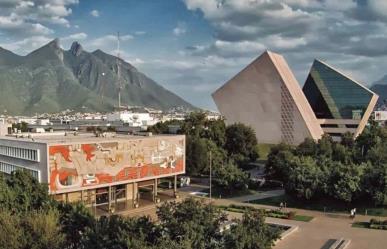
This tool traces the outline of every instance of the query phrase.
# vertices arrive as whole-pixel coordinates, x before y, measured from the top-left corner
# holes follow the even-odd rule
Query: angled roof
[[[356,129],[355,136],[359,135],[363,130],[376,104],[378,97],[375,93],[336,69],[319,60],[315,60],[312,66],[304,86],[303,91],[313,110],[317,118],[322,119],[351,120],[358,120],[359,124]]]
[[[365,87],[352,79],[321,61],[315,59],[303,89],[303,91],[317,117],[317,118],[336,119],[361,119],[364,115],[366,110],[375,94]]]
[[[212,94],[214,100],[219,110],[225,117],[228,124],[239,122],[252,126],[256,132],[257,138],[260,143],[274,143],[285,142],[293,144],[297,144],[303,141],[306,137],[310,137],[314,139],[319,139],[323,132],[314,114],[297,81],[285,60],[281,55],[268,51],[266,51],[240,72]]]
[[[282,77],[283,82],[288,88],[289,92],[293,99],[296,106],[297,106],[298,110],[305,121],[305,123],[309,130],[313,139],[319,139],[323,133],[321,128],[317,121],[316,117],[305,96],[300,87],[300,85],[292,72],[283,56],[279,54],[268,51],[267,52],[272,59],[273,63]]]

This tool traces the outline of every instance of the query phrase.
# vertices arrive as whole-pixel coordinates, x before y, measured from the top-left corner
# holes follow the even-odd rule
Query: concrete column
[[[157,199],[158,185],[158,180],[157,177],[154,181],[153,193],[154,199],[153,197],[155,203],[156,201],[157,203]]]
[[[109,186],[108,189],[108,211],[110,214],[111,206],[111,186]]]
[[[176,197],[177,193],[177,175],[175,175],[174,178],[174,194]]]
[[[136,203],[135,188],[135,183],[133,183],[132,186],[132,199],[133,207],[135,207]]]
[[[140,197],[139,194],[138,187],[138,183],[134,183],[134,189],[135,193],[134,191],[136,198],[136,204],[138,207],[140,203],[139,202]]]

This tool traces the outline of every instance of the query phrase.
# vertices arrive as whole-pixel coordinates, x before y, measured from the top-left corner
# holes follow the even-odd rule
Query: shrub
[[[296,212],[292,211],[291,210],[288,214],[288,219],[294,219],[296,214]]]

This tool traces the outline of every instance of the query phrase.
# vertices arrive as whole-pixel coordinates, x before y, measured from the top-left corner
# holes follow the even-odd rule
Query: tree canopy
[[[26,172],[17,172],[6,178],[1,177],[0,182],[2,198],[0,204],[0,249],[57,249],[61,248],[70,249],[139,249],[227,249],[270,248],[274,241],[279,235],[278,231],[272,229],[264,223],[264,213],[254,212],[247,213],[242,220],[235,220],[230,230],[224,230],[227,215],[216,207],[194,199],[187,199],[181,202],[166,202],[157,208],[157,221],[146,216],[138,217],[126,217],[115,215],[96,218],[80,203],[70,204],[58,203],[50,198],[47,191],[43,192],[46,186],[38,183]],[[29,194],[39,198],[35,200],[27,199],[20,190],[23,186],[30,190]],[[17,200],[23,200],[21,203],[13,202],[14,208],[13,210],[8,199]],[[26,181],[21,183],[20,178]]]
[[[214,176],[218,179],[213,182],[221,187],[230,189],[247,185],[249,179],[243,171],[248,163],[254,162],[259,158],[259,154],[256,136],[254,130],[250,127],[240,123],[227,126],[223,119],[213,120],[207,120],[205,112],[190,112],[184,121],[170,121],[156,124],[148,129],[156,133],[169,133],[168,125],[180,125],[179,133],[186,135],[186,169],[188,174],[192,176],[205,175],[209,175],[209,165],[211,160]]]
[[[283,182],[288,193],[302,199],[311,199],[323,196],[333,198],[348,203],[364,198],[368,198],[374,201],[375,204],[387,204],[387,128],[379,127],[373,121],[354,141],[353,134],[347,133],[343,135],[341,142],[334,142],[328,135],[324,135],[320,140],[316,142],[311,139],[307,139],[297,147],[281,144],[273,147],[269,155],[265,170],[269,178],[278,180]]]

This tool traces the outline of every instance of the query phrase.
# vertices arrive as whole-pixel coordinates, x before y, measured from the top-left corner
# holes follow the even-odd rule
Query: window
[[[39,156],[39,154],[37,149],[31,149],[14,147],[2,145],[0,145],[0,155],[1,155],[18,158],[27,160],[39,162],[40,161]]]
[[[0,172],[7,173],[5,174],[10,174],[14,171],[19,170],[24,170],[28,172],[35,178],[39,180],[39,172],[37,170],[33,170],[22,167],[15,165],[3,162],[0,161]]]
[[[338,125],[336,124],[321,124],[321,127],[324,128],[338,128]]]
[[[315,113],[317,118],[352,119],[361,119],[371,100],[373,93],[350,79],[321,62],[316,60],[313,64],[312,68],[303,89],[305,95],[312,108]]]

